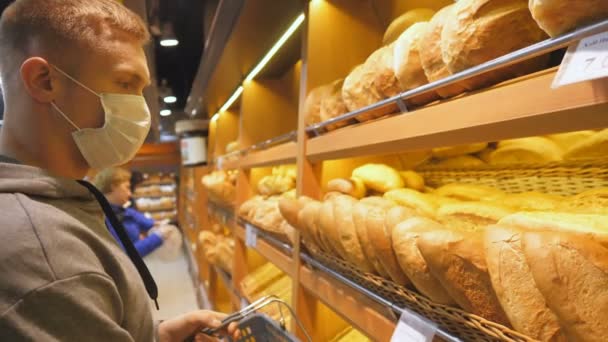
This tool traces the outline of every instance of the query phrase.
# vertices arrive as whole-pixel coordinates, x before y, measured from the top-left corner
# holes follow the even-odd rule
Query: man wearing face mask
[[[104,212],[110,221],[115,220],[108,203],[94,186],[81,180],[92,167],[98,169],[123,164],[133,157],[145,139],[150,127],[150,114],[141,93],[150,81],[143,46],[149,38],[145,26],[137,16],[113,0],[17,0],[5,10],[0,20],[0,71],[5,104],[4,126],[0,135],[0,266],[0,340],[12,341],[182,341],[202,328],[218,326],[223,315],[206,311],[197,311],[157,324],[152,320],[150,303],[156,301],[157,291],[155,283],[123,230],[116,229],[126,253],[121,249],[104,224]]]

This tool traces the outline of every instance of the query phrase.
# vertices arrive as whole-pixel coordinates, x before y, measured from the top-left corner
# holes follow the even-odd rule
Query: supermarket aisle
[[[153,309],[153,315],[155,320],[171,318],[186,312],[199,309],[195,291],[189,271],[186,253],[183,251],[179,258],[170,262],[160,260],[152,254],[144,259],[158,286],[159,290],[159,301],[160,311]]]

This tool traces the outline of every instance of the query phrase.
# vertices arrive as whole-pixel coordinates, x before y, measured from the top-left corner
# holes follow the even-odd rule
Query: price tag
[[[396,328],[391,339],[391,342],[399,342],[403,341],[414,342],[431,342],[437,329],[436,325],[431,322],[408,310],[405,310],[401,316]]]
[[[572,45],[568,50],[562,62],[552,85],[552,89],[574,83],[608,77],[608,31],[582,39],[577,45]]]
[[[246,224],[245,229],[246,229],[245,240],[246,246],[254,248],[257,246],[257,229],[250,225],[251,224]]]
[[[221,157],[218,157],[216,161],[216,168],[219,170],[223,170],[223,159],[225,158]]]

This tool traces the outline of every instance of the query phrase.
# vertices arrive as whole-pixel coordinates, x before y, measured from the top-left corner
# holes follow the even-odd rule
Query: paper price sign
[[[391,339],[391,342],[402,342],[406,341],[411,342],[432,342],[437,329],[436,325],[408,310],[405,310],[402,314]]]
[[[250,225],[251,224],[246,224],[245,240],[246,246],[254,248],[257,246],[257,229]]]
[[[602,78],[608,77],[608,31],[585,38],[576,45],[569,48],[563,60],[552,86],[554,88],[570,84]]]

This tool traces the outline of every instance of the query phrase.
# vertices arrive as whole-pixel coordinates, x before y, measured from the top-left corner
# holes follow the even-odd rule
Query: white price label
[[[223,159],[225,158],[219,157],[218,157],[216,161],[216,168],[221,171],[222,169],[223,171]]]
[[[567,51],[552,85],[552,89],[565,85],[607,77],[608,77],[608,31],[582,39],[577,45],[572,45]]]
[[[245,230],[246,228],[245,240],[246,246],[254,248],[257,246],[257,229],[252,226],[253,225],[247,224],[246,223]]]
[[[437,329],[436,325],[410,311],[405,310],[402,314],[390,342],[400,342],[404,341],[413,342],[431,342]]]

